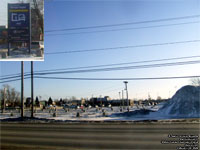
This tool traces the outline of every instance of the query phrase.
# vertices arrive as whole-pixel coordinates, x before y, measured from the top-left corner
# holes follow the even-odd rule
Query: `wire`
[[[48,72],[38,73],[34,73],[34,75],[41,75],[56,74],[79,73],[97,72],[108,71],[116,71],[123,70],[138,69],[147,68],[160,67],[175,66],[180,65],[184,65],[195,64],[200,63],[200,60],[196,61],[188,61],[180,62],[166,63],[156,64],[144,65],[132,66],[116,67],[107,68],[93,69],[78,70],[70,71],[62,71],[58,72],[60,71]],[[1,78],[1,80],[6,80],[15,78],[19,78],[20,76],[21,75],[17,76]],[[23,76],[27,77],[25,76],[30,76],[30,74],[26,74]]]
[[[35,73],[35,75],[40,75],[53,74],[57,74],[74,73],[83,73],[94,72],[111,71],[127,70],[132,69],[138,69],[147,68],[160,67],[173,66],[182,65],[195,64],[200,63],[200,60],[196,60],[198,61],[187,61],[181,62],[165,63],[157,64],[143,65],[133,66],[117,67],[104,68],[96,69],[88,69],[82,70],[66,71],[60,71],[39,73]]]
[[[151,77],[141,78],[73,78],[57,77],[48,77],[40,76],[36,76],[33,78],[44,79],[48,79],[63,80],[95,80],[97,81],[108,80],[106,81],[111,80],[109,81],[118,80],[157,80],[176,79],[191,78],[196,78],[200,77],[200,75],[195,75],[193,76],[183,76],[167,77],[153,77],[149,78]],[[20,79],[17,79],[13,80],[9,80],[1,82],[0,83],[5,83],[17,81],[22,80]],[[23,78],[26,79],[31,78],[29,77],[25,77],[27,78]]]
[[[94,68],[110,66],[117,66],[122,65],[135,64],[144,63],[155,62],[166,61],[173,60],[186,59],[195,58],[199,58],[200,56],[196,55],[198,56],[179,57],[168,58],[162,59],[151,60],[143,61],[128,62],[124,63],[110,64],[100,65],[90,66],[76,67],[70,68],[54,69],[42,70],[34,71],[34,73],[40,73],[50,71],[61,71],[68,70],[79,69]],[[4,80],[20,77],[21,75],[21,73],[16,73],[18,74],[13,74],[1,76],[0,80]],[[25,72],[25,76],[26,76],[30,75],[30,72]]]
[[[192,15],[190,16],[175,17],[171,18],[160,19],[150,20],[143,21],[133,22],[122,23],[116,24],[105,25],[91,26],[83,27],[69,28],[61,29],[49,30],[44,31],[46,32],[51,32],[66,31],[75,30],[90,29],[100,28],[111,27],[121,26],[128,25],[138,24],[151,23],[158,22],[167,21],[178,20],[187,19],[200,17],[200,15]]]
[[[190,40],[186,41],[180,41],[174,42],[158,43],[149,44],[137,45],[127,46],[113,47],[105,48],[89,49],[78,50],[70,51],[66,51],[54,52],[44,53],[47,55],[57,54],[72,53],[88,52],[101,51],[111,50],[120,49],[135,48],[145,47],[158,46],[169,45],[178,44],[191,43],[200,42],[200,40]]]
[[[15,79],[3,81],[0,82],[0,84],[5,83],[17,81],[21,80],[21,78],[17,79]],[[31,77],[24,77],[24,79],[29,79]]]
[[[195,78],[200,77],[200,75],[195,75],[197,76],[182,76],[166,77],[155,77],[149,78],[151,77],[141,78],[73,78],[57,77],[47,77],[39,76],[35,76],[35,78],[44,79],[53,79],[68,80],[154,80],[169,79],[175,79],[190,78]]]
[[[53,36],[66,35],[81,34],[95,33],[108,32],[117,31],[130,30],[143,29],[154,28],[161,27],[172,26],[183,25],[190,24],[199,23],[199,21],[196,21],[192,22],[187,22],[183,23],[171,24],[162,25],[150,26],[139,27],[131,28],[123,28],[119,29],[105,30],[92,31],[84,32],[74,32],[70,33],[56,34],[45,34],[45,38],[47,36]]]
[[[98,67],[96,68],[100,67],[113,66],[125,65],[132,64],[148,63],[151,62],[158,62],[163,61],[176,60],[185,59],[196,58],[200,58],[200,54],[199,56],[197,55],[195,56],[179,57],[168,58],[162,59],[156,59],[152,60],[140,61],[129,62],[121,63],[111,64],[97,65],[91,66],[75,67],[70,68],[54,69],[50,69],[46,70],[34,71],[40,73],[46,71],[57,71],[68,70],[73,69],[71,70],[75,69],[79,69],[90,68]]]

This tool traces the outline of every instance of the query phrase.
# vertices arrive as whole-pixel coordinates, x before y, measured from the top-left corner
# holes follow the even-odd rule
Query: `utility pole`
[[[123,90],[122,91],[122,107],[124,110],[124,101]]]
[[[29,24],[29,42],[28,46],[29,52],[29,56],[31,53],[31,39],[32,41],[31,36],[32,30],[31,26],[32,28],[31,15],[31,6],[30,5],[32,4],[29,4],[29,11],[30,9],[29,18],[30,18],[29,21],[30,19]]]
[[[31,109],[31,115],[32,119],[34,116],[33,112],[34,114],[34,95],[33,91],[34,93],[33,85],[34,87],[33,83],[34,85],[33,80],[33,61],[31,61],[31,104],[32,102]]]
[[[121,96],[121,92],[119,92],[119,94],[120,106],[122,105]]]
[[[127,109],[129,112],[129,105],[128,94],[127,83],[129,82],[125,81],[124,80],[125,86],[125,87],[127,98]]]
[[[2,113],[6,112],[5,111],[6,105],[6,86],[4,89],[4,99],[3,104]]]
[[[21,117],[23,120],[24,112],[24,63],[25,62],[21,61]]]

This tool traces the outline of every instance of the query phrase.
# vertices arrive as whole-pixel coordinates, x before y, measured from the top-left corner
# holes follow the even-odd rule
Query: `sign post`
[[[30,5],[29,3],[14,3],[16,4],[11,3],[13,4],[8,4],[8,45],[11,43],[16,43],[14,42],[20,43],[24,43],[22,42],[28,43],[29,47],[28,48],[30,54],[31,42],[31,26]],[[10,51],[9,48],[11,46],[8,46],[8,55],[10,55],[9,52]]]

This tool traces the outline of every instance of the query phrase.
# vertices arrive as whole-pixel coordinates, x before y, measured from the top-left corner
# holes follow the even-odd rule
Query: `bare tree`
[[[20,93],[15,90],[15,88],[11,88],[10,86],[6,84],[5,86],[4,84],[2,89],[0,89],[0,98],[3,102],[5,97],[6,99],[6,103],[12,105],[10,106],[15,106],[16,103],[19,103],[20,99]],[[6,89],[5,91],[4,93],[4,89]]]
[[[200,78],[192,78],[190,81],[192,85],[196,86],[200,86]]]
[[[157,100],[161,100],[162,99],[161,96],[157,96]]]

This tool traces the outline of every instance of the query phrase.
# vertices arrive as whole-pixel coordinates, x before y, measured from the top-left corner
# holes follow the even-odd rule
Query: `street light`
[[[119,96],[120,106],[122,105],[121,100],[121,92],[119,92]]]
[[[127,85],[128,81],[124,81],[125,85],[125,87],[127,98],[127,109],[129,112],[129,105],[128,96],[128,92]]]

